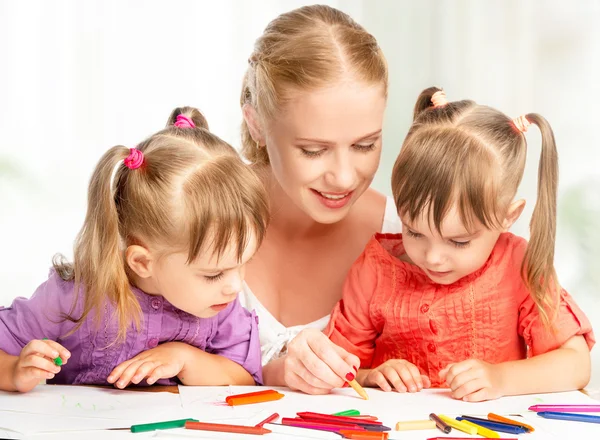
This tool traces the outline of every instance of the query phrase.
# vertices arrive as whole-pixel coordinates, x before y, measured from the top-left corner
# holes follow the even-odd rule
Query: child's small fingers
[[[123,388],[127,386],[131,382],[133,377],[137,373],[138,369],[144,362],[143,360],[138,360],[133,362],[124,370],[116,384],[118,388]]]
[[[406,365],[408,366],[407,367],[417,388],[418,389],[414,391],[419,391],[424,388],[423,387],[423,383],[421,377],[420,371],[419,370],[414,364],[410,363]]]
[[[53,359],[59,356],[59,352],[54,348],[48,344],[49,340],[32,340],[21,350],[21,355],[25,356],[32,353],[37,353],[43,356]]]
[[[489,393],[487,388],[483,388],[481,389],[468,395],[464,396],[462,400],[468,402],[480,402],[485,401],[490,399]]]
[[[474,378],[464,383],[459,387],[452,392],[452,396],[456,399],[463,399],[464,397],[479,391],[484,388],[484,381],[479,378]]]
[[[417,392],[418,388],[411,372],[407,367],[404,366],[400,368],[397,371],[404,384],[410,393],[411,392]]]
[[[28,355],[21,359],[19,363],[21,368],[25,368],[32,367],[43,370],[49,373],[56,373],[60,372],[60,367],[55,365],[51,360],[36,353],[33,353]]]
[[[169,369],[167,365],[159,365],[150,373],[147,382],[149,384],[153,384],[160,379],[173,377],[172,371],[169,371]]]
[[[476,371],[469,369],[470,370],[463,371],[457,375],[453,377],[451,381],[447,381],[449,388],[453,391],[455,391],[466,383],[478,377]]]
[[[55,341],[48,340],[44,340],[44,342],[58,352],[57,356],[54,356],[54,358],[58,357],[60,354],[60,356],[64,363],[71,357],[71,353],[63,346],[57,342]]]
[[[372,373],[373,375],[373,382],[384,391],[389,392],[393,391],[390,385],[385,377],[381,372],[377,371],[376,371]]]
[[[393,368],[385,368],[382,372],[387,382],[397,391],[403,393],[407,391],[407,390],[404,384],[397,371]]]
[[[128,360],[123,362],[113,369],[106,380],[110,383],[113,383],[117,381],[121,376],[126,369],[133,363],[133,360]]]
[[[430,388],[431,386],[431,382],[428,376],[424,375],[421,375],[421,378],[423,385],[424,388]]]
[[[131,382],[135,384],[139,384],[144,378],[148,377],[151,372],[157,367],[156,363],[149,361],[151,362],[143,362],[138,368],[131,381]]]

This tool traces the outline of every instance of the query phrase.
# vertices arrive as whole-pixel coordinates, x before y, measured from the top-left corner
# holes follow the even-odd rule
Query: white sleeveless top
[[[272,360],[277,358],[286,352],[288,343],[302,330],[306,328],[315,328],[323,332],[329,321],[330,314],[308,324],[286,327],[277,320],[262,304],[253,293],[247,284],[244,281],[242,293],[240,292],[239,299],[241,303],[246,309],[250,310],[254,309],[259,319],[259,332],[262,356],[262,364],[265,365]],[[391,197],[387,197],[381,233],[397,233],[401,232],[401,223],[396,211],[394,202]]]

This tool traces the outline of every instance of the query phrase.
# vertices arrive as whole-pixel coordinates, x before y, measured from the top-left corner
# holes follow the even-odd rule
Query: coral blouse
[[[343,298],[335,307],[329,324],[325,331],[332,341],[359,357],[363,368],[374,368],[390,359],[404,359],[416,365],[422,373],[430,378],[433,386],[444,386],[438,374],[448,364],[473,358],[495,363],[521,359],[554,350],[576,335],[583,335],[590,349],[595,341],[590,322],[567,291],[561,290],[559,311],[553,329],[544,326],[536,305],[520,277],[520,269],[527,243],[524,239],[509,233],[502,233],[488,260],[480,269],[450,285],[442,285],[434,282],[418,267],[397,258],[405,253],[401,234],[375,234],[350,270],[344,286]]]

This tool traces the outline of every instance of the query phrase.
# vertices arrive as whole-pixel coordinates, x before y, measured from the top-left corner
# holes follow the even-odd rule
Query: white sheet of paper
[[[438,430],[424,431],[394,431],[396,422],[403,420],[426,420],[431,412],[455,417],[465,414],[486,417],[489,412],[507,416],[514,414],[528,415],[528,423],[537,428],[536,432],[526,435],[529,440],[561,438],[554,435],[555,430],[546,428],[556,422],[542,419],[528,411],[528,407],[537,404],[595,404],[599,403],[579,391],[571,392],[507,397],[492,401],[477,403],[468,403],[452,399],[448,389],[431,389],[412,394],[388,393],[375,389],[367,389],[370,399],[366,401],[362,399],[351,389],[335,390],[332,394],[323,396],[311,396],[284,388],[273,388],[286,395],[278,401],[235,407],[217,406],[217,402],[224,402],[226,396],[231,395],[264,390],[264,387],[191,387],[179,386],[181,400],[185,410],[191,412],[192,416],[201,420],[235,424],[253,424],[276,412],[282,417],[295,417],[297,412],[307,411],[331,414],[340,411],[357,408],[362,414],[376,415],[387,426],[392,428],[389,439],[421,439],[442,435]],[[580,428],[585,432],[594,432],[599,426],[582,426],[562,422],[563,429],[567,432]],[[291,435],[270,434],[269,439],[293,439]],[[171,433],[180,436],[184,433]],[[257,416],[261,410],[261,417]]]
[[[101,388],[50,385],[41,386],[26,394],[0,393],[0,429],[11,430],[22,435],[22,439],[53,438],[69,439],[73,438],[104,439],[129,437],[148,438],[149,434],[132,434],[125,431],[101,431],[110,428],[127,428],[134,424],[147,423],[192,417],[204,421],[235,424],[254,425],[276,412],[282,417],[295,417],[297,412],[304,411],[331,413],[355,408],[363,414],[375,415],[387,426],[393,429],[397,421],[427,419],[431,412],[455,416],[465,414],[484,416],[491,411],[502,415],[521,414],[537,429],[535,433],[527,435],[527,440],[569,438],[600,438],[600,425],[545,420],[528,411],[528,407],[535,404],[589,404],[598,402],[579,392],[575,392],[509,397],[483,403],[467,403],[451,399],[448,389],[427,390],[414,394],[385,393],[379,390],[367,389],[370,399],[364,402],[352,389],[343,389],[326,396],[312,396],[282,388],[275,388],[286,396],[281,400],[257,404],[232,407],[225,405],[225,396],[264,390],[264,387],[180,387],[180,394],[131,392]],[[177,429],[152,433],[151,437],[170,438],[189,437],[207,439],[230,439],[232,434]],[[438,430],[424,431],[390,431],[390,440],[422,439],[441,435]],[[300,436],[281,433],[269,434],[269,440],[297,440]],[[236,435],[235,438],[257,438],[249,435]]]
[[[186,418],[178,394],[164,392],[154,393],[127,391],[105,388],[53,385],[40,385],[30,392],[21,394],[0,392],[0,429],[8,429],[24,434],[117,428],[129,428],[131,425]]]

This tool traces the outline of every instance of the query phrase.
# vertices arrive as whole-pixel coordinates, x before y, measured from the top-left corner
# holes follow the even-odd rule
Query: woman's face
[[[265,126],[264,135],[273,174],[281,187],[294,204],[316,222],[326,224],[338,222],[346,216],[352,206],[370,185],[379,165],[382,145],[382,129],[386,99],[383,84],[376,85],[353,81],[347,81],[332,87],[304,93],[289,101],[278,115]]]

